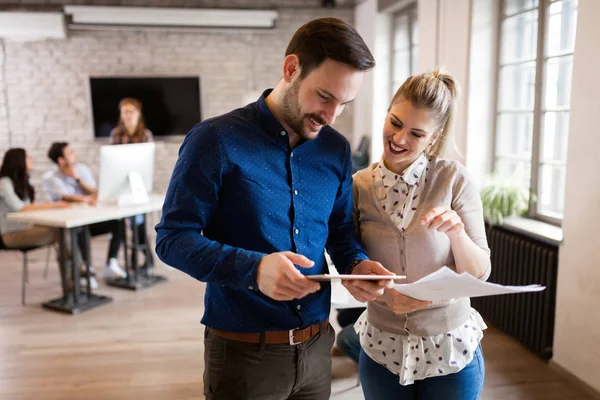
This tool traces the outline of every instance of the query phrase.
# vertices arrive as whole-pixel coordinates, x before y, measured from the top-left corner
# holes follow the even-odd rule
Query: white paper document
[[[394,289],[405,295],[419,300],[436,301],[448,300],[453,298],[476,297],[505,294],[542,291],[546,287],[538,285],[518,286],[506,286],[482,281],[466,273],[459,274],[446,267],[440,269],[411,284],[398,284],[394,285]]]

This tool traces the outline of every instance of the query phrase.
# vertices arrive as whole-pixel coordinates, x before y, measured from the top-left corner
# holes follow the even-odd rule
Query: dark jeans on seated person
[[[361,347],[359,336],[354,329],[354,324],[363,312],[366,309],[362,307],[360,308],[338,309],[337,322],[343,328],[338,334],[336,340],[336,345],[342,352],[353,360],[358,364]]]
[[[331,390],[331,349],[335,335],[334,330],[328,323],[327,327],[305,342],[296,345],[282,344],[258,344],[246,343],[223,338],[211,332],[210,328],[206,328],[204,344],[205,348],[204,394],[207,400],[322,400],[329,399]]]
[[[107,257],[107,263],[110,258],[118,258],[118,253],[120,249],[123,239],[120,227],[122,221],[118,220],[111,220],[89,225],[90,236],[94,237],[100,235],[111,234]],[[85,247],[84,238],[82,234],[79,238],[79,244],[82,254]]]

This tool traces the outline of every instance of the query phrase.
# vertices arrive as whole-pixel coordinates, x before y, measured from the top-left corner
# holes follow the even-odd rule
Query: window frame
[[[413,76],[416,72],[413,68],[415,64],[415,60],[413,60],[419,56],[415,53],[415,48],[419,48],[419,43],[415,46],[413,33],[415,22],[418,21],[418,2],[415,0],[400,9],[390,13],[391,21],[390,28],[390,39],[389,43],[390,47],[390,61],[389,80],[390,100],[394,95],[399,87],[395,87],[394,72],[396,69],[396,45],[395,40],[397,28],[396,19],[401,16],[408,15],[408,41],[409,45],[408,52],[409,56],[408,63],[409,76]]]
[[[497,172],[497,159],[506,157],[499,157],[498,150],[498,123],[500,115],[508,111],[501,109],[500,99],[501,87],[501,71],[504,66],[514,64],[524,65],[526,60],[502,63],[502,29],[505,20],[537,10],[537,27],[535,59],[528,62],[535,62],[534,102],[532,112],[533,121],[529,187],[531,192],[527,217],[559,226],[563,225],[561,218],[540,212],[538,202],[541,189],[540,169],[549,163],[542,163],[541,151],[542,142],[544,117],[547,110],[544,103],[546,92],[546,73],[549,60],[567,56],[573,56],[574,49],[549,56],[548,47],[549,39],[548,22],[550,6],[559,0],[538,0],[538,6],[523,9],[517,12],[505,15],[504,11],[506,0],[499,0],[497,4],[497,43],[495,80],[496,84],[496,91],[494,103],[494,116],[492,150],[492,171]],[[570,112],[570,102],[568,107],[563,107],[563,111]]]

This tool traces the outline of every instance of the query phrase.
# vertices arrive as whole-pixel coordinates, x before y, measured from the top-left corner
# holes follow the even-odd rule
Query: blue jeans
[[[443,376],[432,377],[417,381],[413,385],[404,386],[400,385],[398,376],[393,374],[386,368],[371,359],[365,352],[361,350],[359,362],[360,379],[366,400],[408,400],[412,399],[435,400],[439,399],[450,400],[478,400],[482,391],[485,373],[485,364],[480,345],[474,355],[472,362],[464,368],[460,372]]]
[[[361,351],[361,346],[360,342],[359,335],[355,332],[353,324],[351,324],[344,327],[338,334],[336,340],[336,345],[342,352],[353,360],[358,364],[359,360],[359,356]]]

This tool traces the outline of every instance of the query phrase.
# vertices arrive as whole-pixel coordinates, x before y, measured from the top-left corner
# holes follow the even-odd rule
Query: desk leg
[[[138,257],[139,237],[136,222],[136,217],[134,216],[130,218],[130,225],[132,233],[132,249],[131,260],[134,271],[134,278],[136,282],[140,280]]]
[[[143,268],[143,271],[140,271],[140,267],[138,261],[138,252],[142,246],[139,243],[139,236],[136,224],[135,223],[135,217],[130,217],[130,222],[132,233],[131,237],[132,241],[131,245],[127,244],[125,225],[125,220],[123,224],[125,243],[125,252],[126,268],[127,278],[112,278],[106,280],[107,284],[111,286],[135,290],[139,290],[167,280],[165,277],[148,273],[148,268]],[[129,248],[131,251],[131,266],[129,263],[129,258],[127,252]]]
[[[42,304],[43,307],[49,309],[75,315],[95,307],[112,302],[112,298],[105,296],[91,294],[90,271],[90,236],[88,227],[83,228],[74,228],[70,230],[69,236],[71,247],[71,261],[67,260],[67,251],[65,243],[65,229],[60,228],[60,233],[61,275],[63,287],[63,297],[46,302]],[[88,273],[87,290],[84,294],[80,290],[78,257],[79,251],[77,236],[82,230],[85,238],[85,249],[87,262],[86,267]],[[69,293],[67,265],[71,263],[73,283],[73,292]]]
[[[91,236],[89,226],[84,226],[82,229],[82,233],[84,236],[84,248],[83,250],[84,254],[84,258],[86,261],[85,268],[86,266],[86,276],[87,274],[86,285],[87,293],[90,294],[92,293],[91,282],[91,273],[90,269],[91,265]]]
[[[72,228],[69,232],[70,245],[71,255],[71,264],[73,284],[73,300],[76,306],[78,305],[81,294],[80,281],[80,273],[78,259],[79,249],[77,237],[80,229],[78,228]]]
[[[132,281],[133,279],[128,251],[127,238],[126,220],[122,218],[119,222],[119,228],[121,232],[121,237],[123,241],[122,246],[123,244],[124,257],[126,277],[126,281]]]
[[[67,253],[65,233],[65,229],[60,227],[59,232],[59,263],[61,276],[61,280],[63,293],[63,300],[65,303],[68,302],[69,292],[68,284],[67,267],[68,262],[67,259]]]

